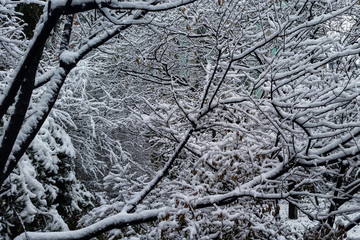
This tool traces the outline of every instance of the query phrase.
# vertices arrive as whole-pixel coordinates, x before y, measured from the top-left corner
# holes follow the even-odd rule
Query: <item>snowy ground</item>
[[[307,216],[300,212],[299,213],[299,218],[295,220],[291,219],[288,218],[288,206],[287,202],[281,202],[280,205],[280,213],[281,219],[287,223],[293,231],[300,233],[304,232],[305,230],[310,228],[314,226],[314,222],[310,221]],[[360,226],[356,226],[352,230],[348,232],[346,240],[360,240]],[[343,207],[355,207],[353,206],[346,206],[346,205]],[[351,216],[349,217],[355,217],[353,216],[349,215]]]

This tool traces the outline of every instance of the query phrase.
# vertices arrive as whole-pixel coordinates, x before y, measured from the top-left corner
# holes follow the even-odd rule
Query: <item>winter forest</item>
[[[0,0],[0,239],[32,240],[79,239],[290,239],[355,239],[360,218],[360,1],[346,0],[143,0]]]

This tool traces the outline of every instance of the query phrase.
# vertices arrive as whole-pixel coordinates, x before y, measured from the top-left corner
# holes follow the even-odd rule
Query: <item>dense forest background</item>
[[[297,239],[344,239],[360,222],[359,176],[360,130],[359,108],[360,94],[359,60],[360,48],[360,1],[338,0],[262,0],[254,1],[210,0],[92,1],[88,0],[26,1],[0,0],[0,239]],[[307,219],[302,231],[293,229],[287,220],[300,215]],[[288,208],[286,218],[279,213]]]

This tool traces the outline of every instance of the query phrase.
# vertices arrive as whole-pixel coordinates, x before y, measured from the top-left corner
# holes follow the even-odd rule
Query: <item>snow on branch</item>
[[[138,213],[119,213],[115,215],[102,220],[94,224],[84,228],[77,230],[61,232],[24,232],[13,240],[65,240],[63,239],[72,240],[84,240],[89,239],[107,231],[111,229],[124,227],[130,225],[142,223],[152,221],[157,219],[159,214],[169,212],[170,208],[163,208],[159,209],[149,210],[144,210]]]

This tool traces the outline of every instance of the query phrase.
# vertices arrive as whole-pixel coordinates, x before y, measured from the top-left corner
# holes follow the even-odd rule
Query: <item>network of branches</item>
[[[1,0],[0,9],[0,236],[19,239],[143,239],[342,239],[360,223],[359,197],[360,181],[359,175],[360,133],[359,99],[360,9],[359,1],[337,0],[261,0],[257,1],[231,0],[170,0],[131,1],[99,0],[23,1]],[[307,219],[306,231],[298,232],[291,228],[280,213],[286,205],[291,205]]]

